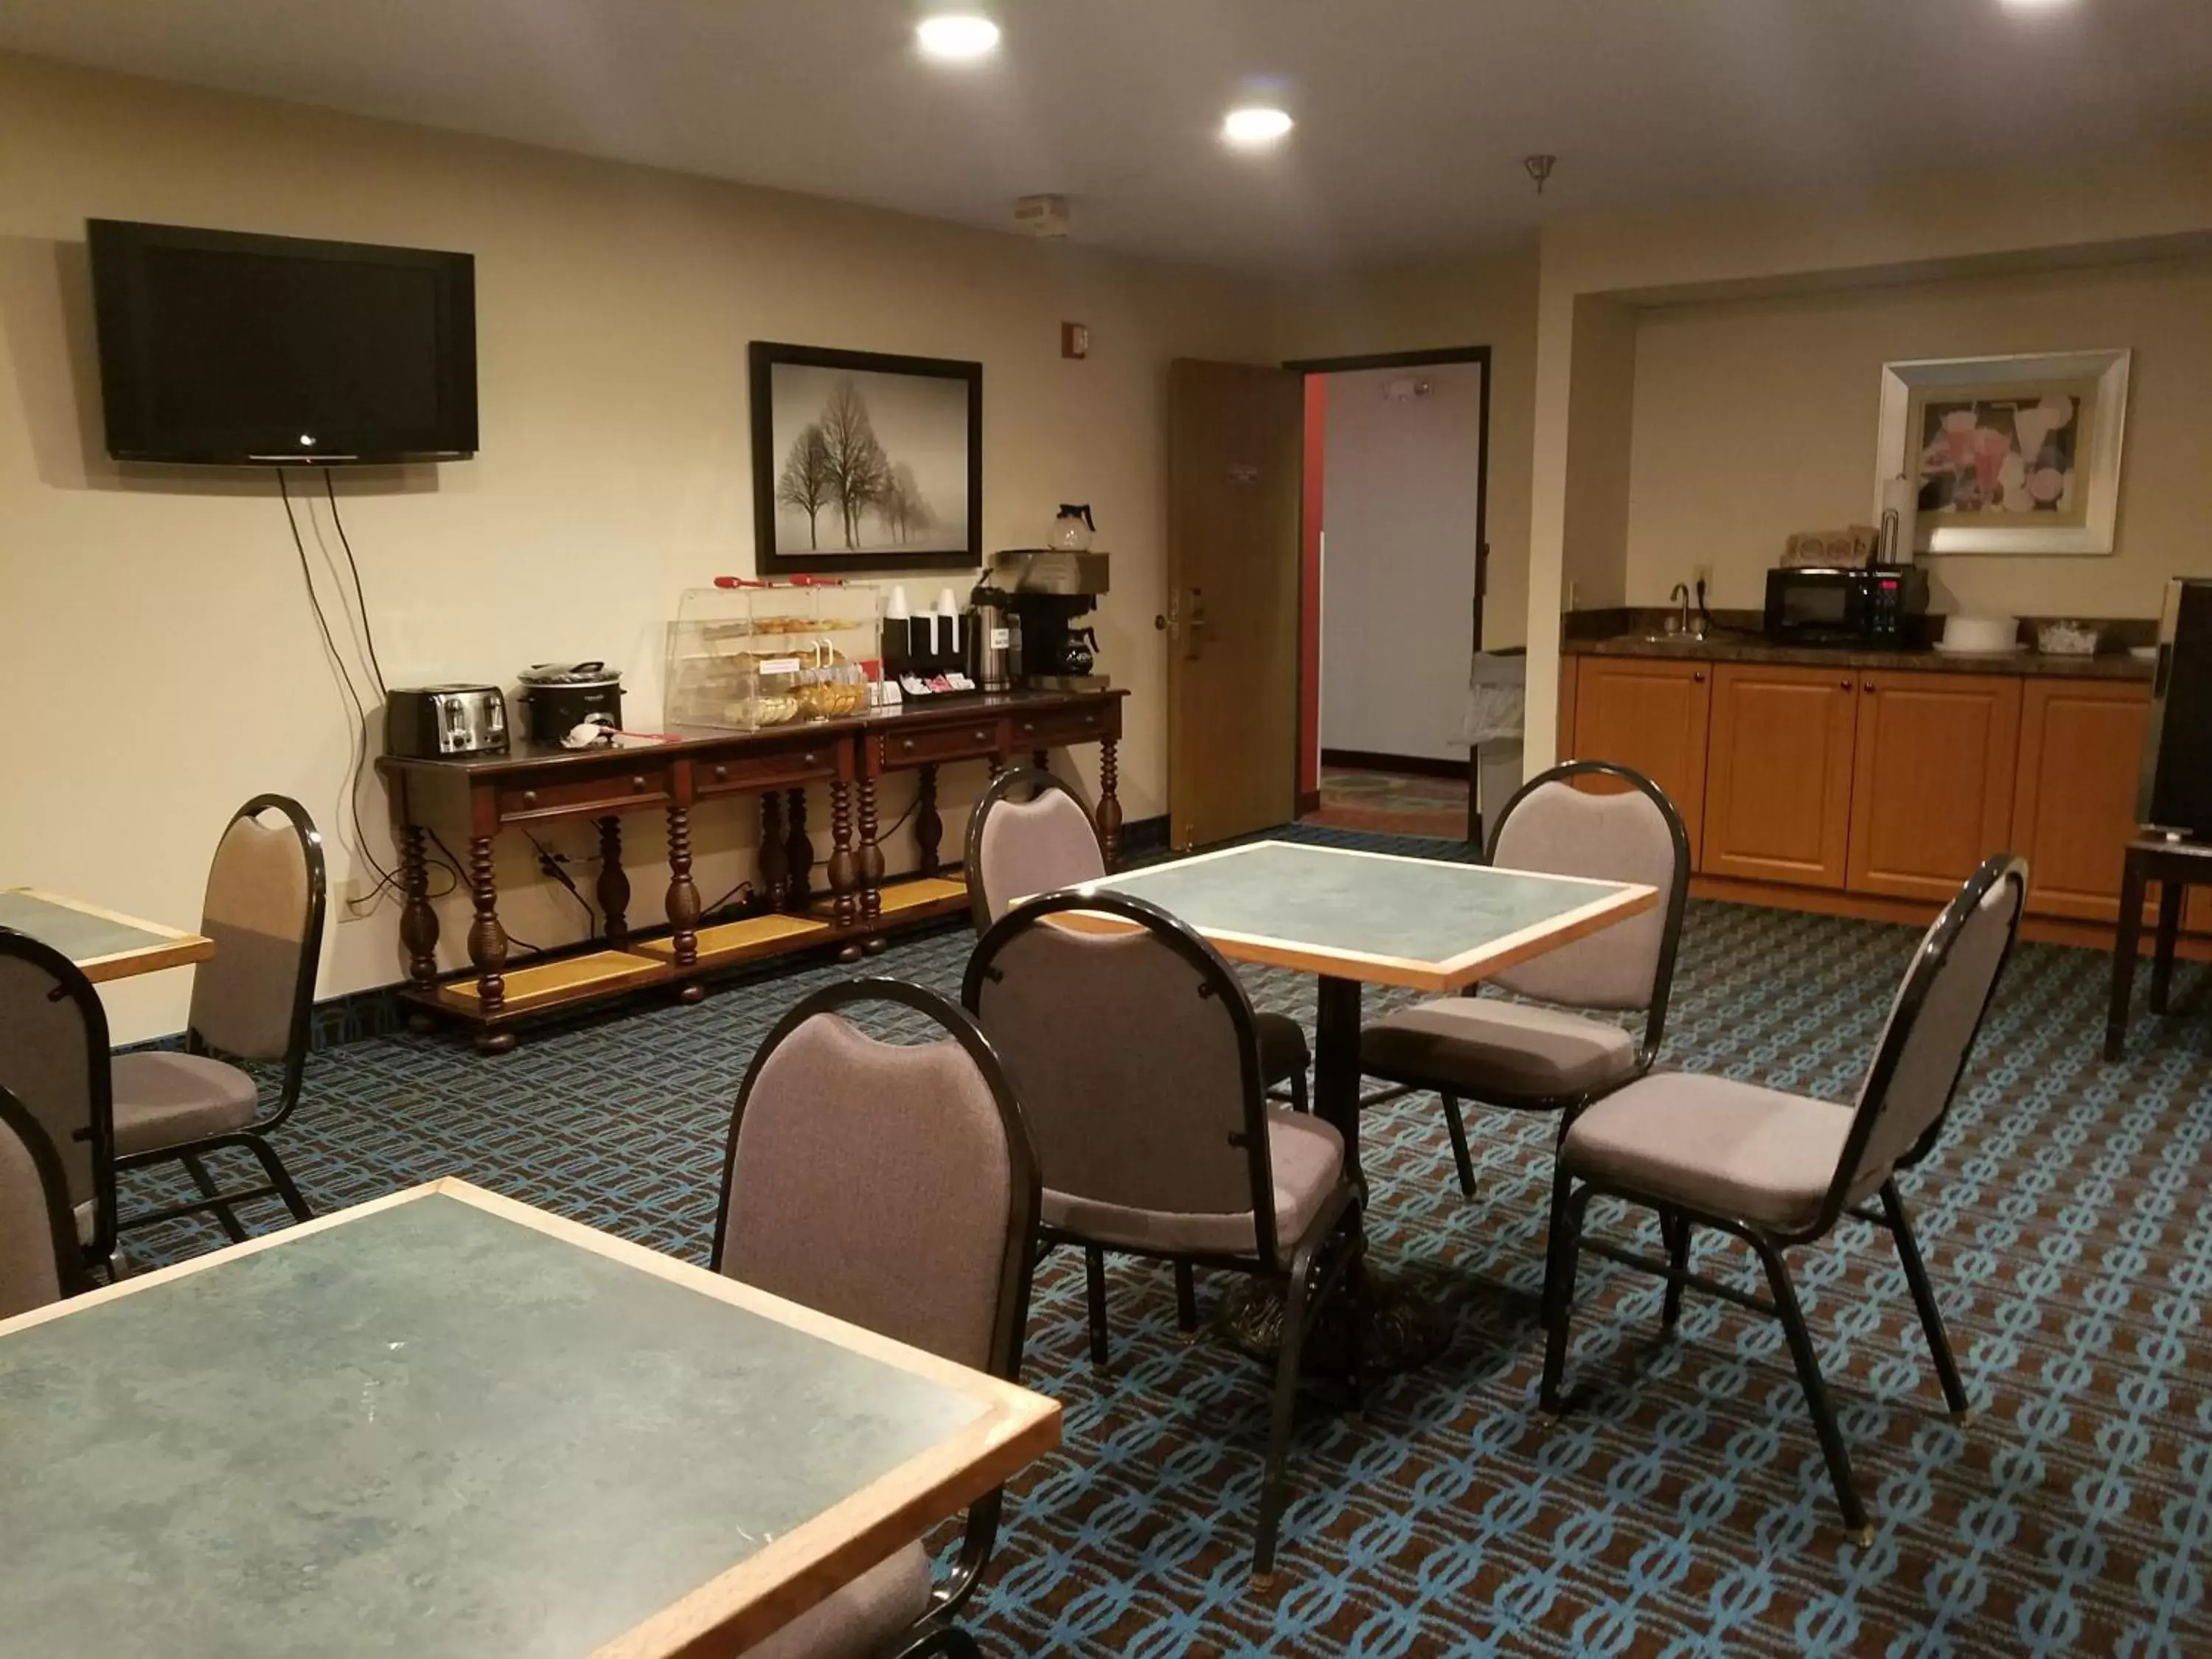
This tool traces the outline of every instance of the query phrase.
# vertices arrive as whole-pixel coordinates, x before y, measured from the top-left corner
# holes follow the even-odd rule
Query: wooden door
[[[1858,678],[1855,671],[1731,663],[1715,667],[1701,869],[1711,876],[1840,890],[1845,881]]]
[[[1571,758],[1613,762],[1643,773],[1670,797],[1685,823],[1697,868],[1704,818],[1710,701],[1709,669],[1692,663],[1594,656],[1562,659],[1576,665],[1573,720],[1562,728],[1561,749]]]
[[[1159,623],[1170,636],[1167,717],[1170,839],[1177,849],[1207,844],[1289,823],[1296,808],[1303,386],[1294,371],[1177,359],[1170,374],[1168,602]]]
[[[1847,886],[1855,892],[1947,902],[1987,855],[2008,850],[2011,829],[2023,682],[2008,675],[1863,671],[1856,728]]]
[[[2145,683],[2032,678],[2025,686],[2012,817],[2012,846],[2030,861],[2027,909],[2042,915],[2110,922],[2117,921],[2124,845],[2134,833],[2138,782],[2151,689]]]

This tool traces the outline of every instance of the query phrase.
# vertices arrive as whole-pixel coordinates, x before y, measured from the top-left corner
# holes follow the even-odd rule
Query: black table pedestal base
[[[1325,1301],[1305,1334],[1302,1373],[1319,1378],[1346,1379],[1352,1346],[1352,1322],[1357,1319],[1362,1377],[1395,1376],[1419,1368],[1442,1354],[1450,1341],[1449,1320],[1431,1304],[1353,1264],[1348,1279]],[[1255,1280],[1229,1297],[1222,1317],[1222,1328],[1231,1342],[1243,1352],[1271,1365],[1277,1360],[1285,1300],[1281,1285]]]

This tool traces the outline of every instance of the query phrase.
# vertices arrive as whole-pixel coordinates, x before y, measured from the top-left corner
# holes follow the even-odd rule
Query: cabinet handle
[[[1020,731],[1025,735],[1033,732],[1036,729],[1034,721],[1024,720],[1020,724]]]
[[[811,768],[816,766],[818,763],[818,757],[814,753],[809,752],[802,755],[802,764]]]
[[[915,746],[914,739],[910,738],[901,739],[901,748],[903,752],[912,752]]]
[[[631,781],[633,790],[638,792],[644,792],[647,787],[647,781],[643,775],[634,775]]]
[[[1863,690],[1869,695],[1874,695],[1876,691],[1876,687],[1874,682],[1870,680],[1863,683]]]
[[[1853,682],[1847,678],[1839,682],[1840,689],[1847,692],[1853,688]]]
[[[1692,676],[1693,683],[1703,683],[1705,678],[1704,671],[1694,671]]]
[[[521,796],[522,805],[526,807],[533,806],[537,804],[538,797],[535,791],[525,790]]]
[[[975,741],[981,742],[988,740],[988,732],[985,730],[977,730],[973,735]]]
[[[717,781],[726,781],[728,775],[728,770],[726,765],[718,764],[713,768],[713,775]]]

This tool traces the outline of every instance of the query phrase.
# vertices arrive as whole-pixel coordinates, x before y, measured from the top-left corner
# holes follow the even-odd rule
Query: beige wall
[[[1568,489],[1563,529],[1563,609],[1612,607],[1625,603],[1627,587],[1626,549],[1630,506],[1632,428],[1638,392],[1637,311],[1625,304],[1585,297],[1576,305],[1576,348],[1569,393]]]
[[[1485,645],[1494,648],[1525,641],[1530,467],[1538,268],[1534,238],[1450,261],[1285,283],[1274,296],[1274,356],[1286,361],[1486,345],[1492,349],[1487,534],[1491,548],[1490,586],[1485,606]]]
[[[2117,547],[2112,557],[1950,556],[1928,559],[1936,609],[2103,617],[2155,616],[2166,576],[2212,571],[2212,259],[2201,257],[2103,269],[1656,309],[1643,313],[1638,341],[1627,566],[1628,602],[1658,605],[1697,562],[1715,565],[1714,605],[1755,608],[1788,532],[1870,522],[1881,365],[1896,359],[2130,347],[2134,352]]]
[[[1164,811],[1163,657],[1153,627],[1163,571],[1164,368],[1178,355],[1264,361],[1270,349],[1264,291],[1218,277],[812,201],[0,57],[0,703],[11,712],[9,809],[0,815],[0,883],[36,883],[173,924],[191,922],[215,836],[234,804],[264,788],[298,794],[325,828],[336,879],[356,863],[336,836],[349,732],[303,598],[295,555],[267,476],[120,471],[101,453],[88,323],[82,221],[109,216],[468,250],[477,257],[483,458],[470,463],[340,478],[389,680],[511,679],[527,663],[569,653],[604,656],[627,670],[633,723],[658,719],[662,632],[684,586],[752,567],[744,349],[754,337],[982,360],[986,367],[986,546],[1032,541],[1058,501],[1091,501],[1116,562],[1099,634],[1109,672],[1133,690],[1121,785],[1130,818]],[[320,990],[328,995],[398,977],[392,906],[331,931]],[[576,936],[574,901],[536,884],[521,848],[502,848],[513,931],[541,944]],[[752,825],[719,808],[700,814],[701,886],[709,899],[750,871]],[[111,989],[118,1039],[179,1026],[186,976],[173,974]],[[637,915],[659,915],[659,835],[634,821]],[[1057,356],[1061,319],[1090,324],[1094,355],[1079,364]],[[380,790],[361,792],[372,846],[388,859]],[[459,908],[447,903],[442,960],[460,964]],[[574,829],[553,838],[573,854],[587,849]]]

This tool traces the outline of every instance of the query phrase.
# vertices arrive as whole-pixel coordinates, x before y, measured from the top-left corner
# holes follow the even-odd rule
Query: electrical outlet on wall
[[[357,921],[364,919],[369,912],[367,907],[368,899],[374,890],[374,884],[364,876],[350,873],[337,886],[337,920],[341,923]]]

